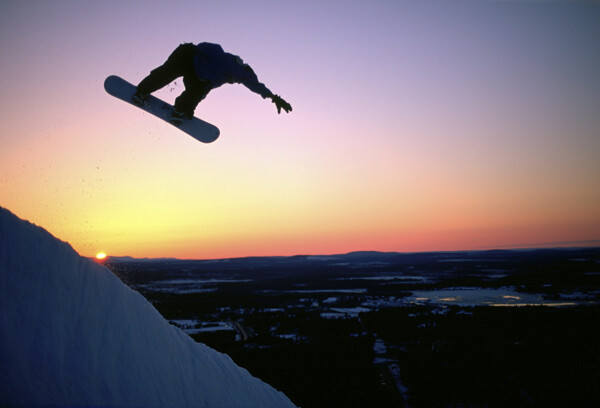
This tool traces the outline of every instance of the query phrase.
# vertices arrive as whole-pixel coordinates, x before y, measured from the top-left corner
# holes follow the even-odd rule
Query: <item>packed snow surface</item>
[[[18,218],[0,206],[0,405],[108,406],[215,407],[293,407],[287,397],[239,367],[227,356],[195,342],[178,328],[172,326],[138,293],[129,288],[103,266],[80,256],[66,243],[55,238],[43,229]]]

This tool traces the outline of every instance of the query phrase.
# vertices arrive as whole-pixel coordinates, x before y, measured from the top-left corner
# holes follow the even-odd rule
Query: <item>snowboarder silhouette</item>
[[[219,87],[226,83],[238,83],[242,84],[265,99],[269,97],[276,106],[279,114],[283,110],[288,113],[293,110],[291,105],[279,96],[272,93],[264,84],[260,83],[252,68],[238,56],[225,52],[220,45],[206,42],[202,42],[196,45],[191,43],[182,44],[175,49],[164,64],[151,71],[151,73],[138,84],[136,92],[132,99],[134,103],[140,106],[144,105],[146,96],[165,86],[177,78],[182,77],[185,88],[181,95],[176,98],[171,119],[171,124],[178,125],[187,119],[191,119],[197,106],[211,90]]]

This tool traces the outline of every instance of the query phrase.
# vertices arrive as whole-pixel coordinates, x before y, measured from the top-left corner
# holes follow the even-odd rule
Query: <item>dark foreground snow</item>
[[[127,287],[106,268],[88,259],[80,257],[68,244],[57,239],[41,228],[20,219],[0,206],[0,405],[51,405],[102,406],[289,407],[294,406],[287,397],[239,367],[227,356],[195,342],[180,330],[170,325],[141,295]]]

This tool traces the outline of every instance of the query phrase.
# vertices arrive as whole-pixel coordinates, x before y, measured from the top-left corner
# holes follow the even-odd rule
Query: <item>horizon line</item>
[[[141,257],[139,258],[127,255],[108,255],[102,261],[113,259],[125,258],[129,258],[133,260],[148,260],[146,261],[159,260],[188,261],[211,261],[252,258],[286,258],[306,256],[318,257],[348,255],[358,253],[402,254],[450,253],[473,252],[484,252],[498,250],[565,250],[588,249],[600,248],[600,239],[592,239],[594,240],[551,242],[532,244],[523,244],[505,245],[490,247],[482,247],[478,249],[448,250],[406,251],[357,250],[342,253],[318,254],[305,254],[299,253],[291,255],[256,255],[238,256],[219,258],[192,258],[162,257]],[[88,258],[96,260],[93,256]]]

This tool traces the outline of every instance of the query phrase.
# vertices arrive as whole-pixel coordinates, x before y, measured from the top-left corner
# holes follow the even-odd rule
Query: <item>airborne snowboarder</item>
[[[144,105],[148,95],[165,86],[177,78],[182,77],[185,89],[180,96],[176,98],[170,120],[172,124],[179,125],[187,119],[192,119],[197,106],[211,90],[219,87],[226,83],[240,83],[264,98],[270,98],[276,106],[279,114],[283,110],[288,113],[293,110],[291,105],[279,96],[272,93],[264,84],[260,83],[252,68],[238,56],[225,52],[220,45],[206,42],[202,42],[196,45],[189,43],[182,44],[175,49],[164,64],[156,68],[138,84],[136,92],[131,101],[140,106]]]

